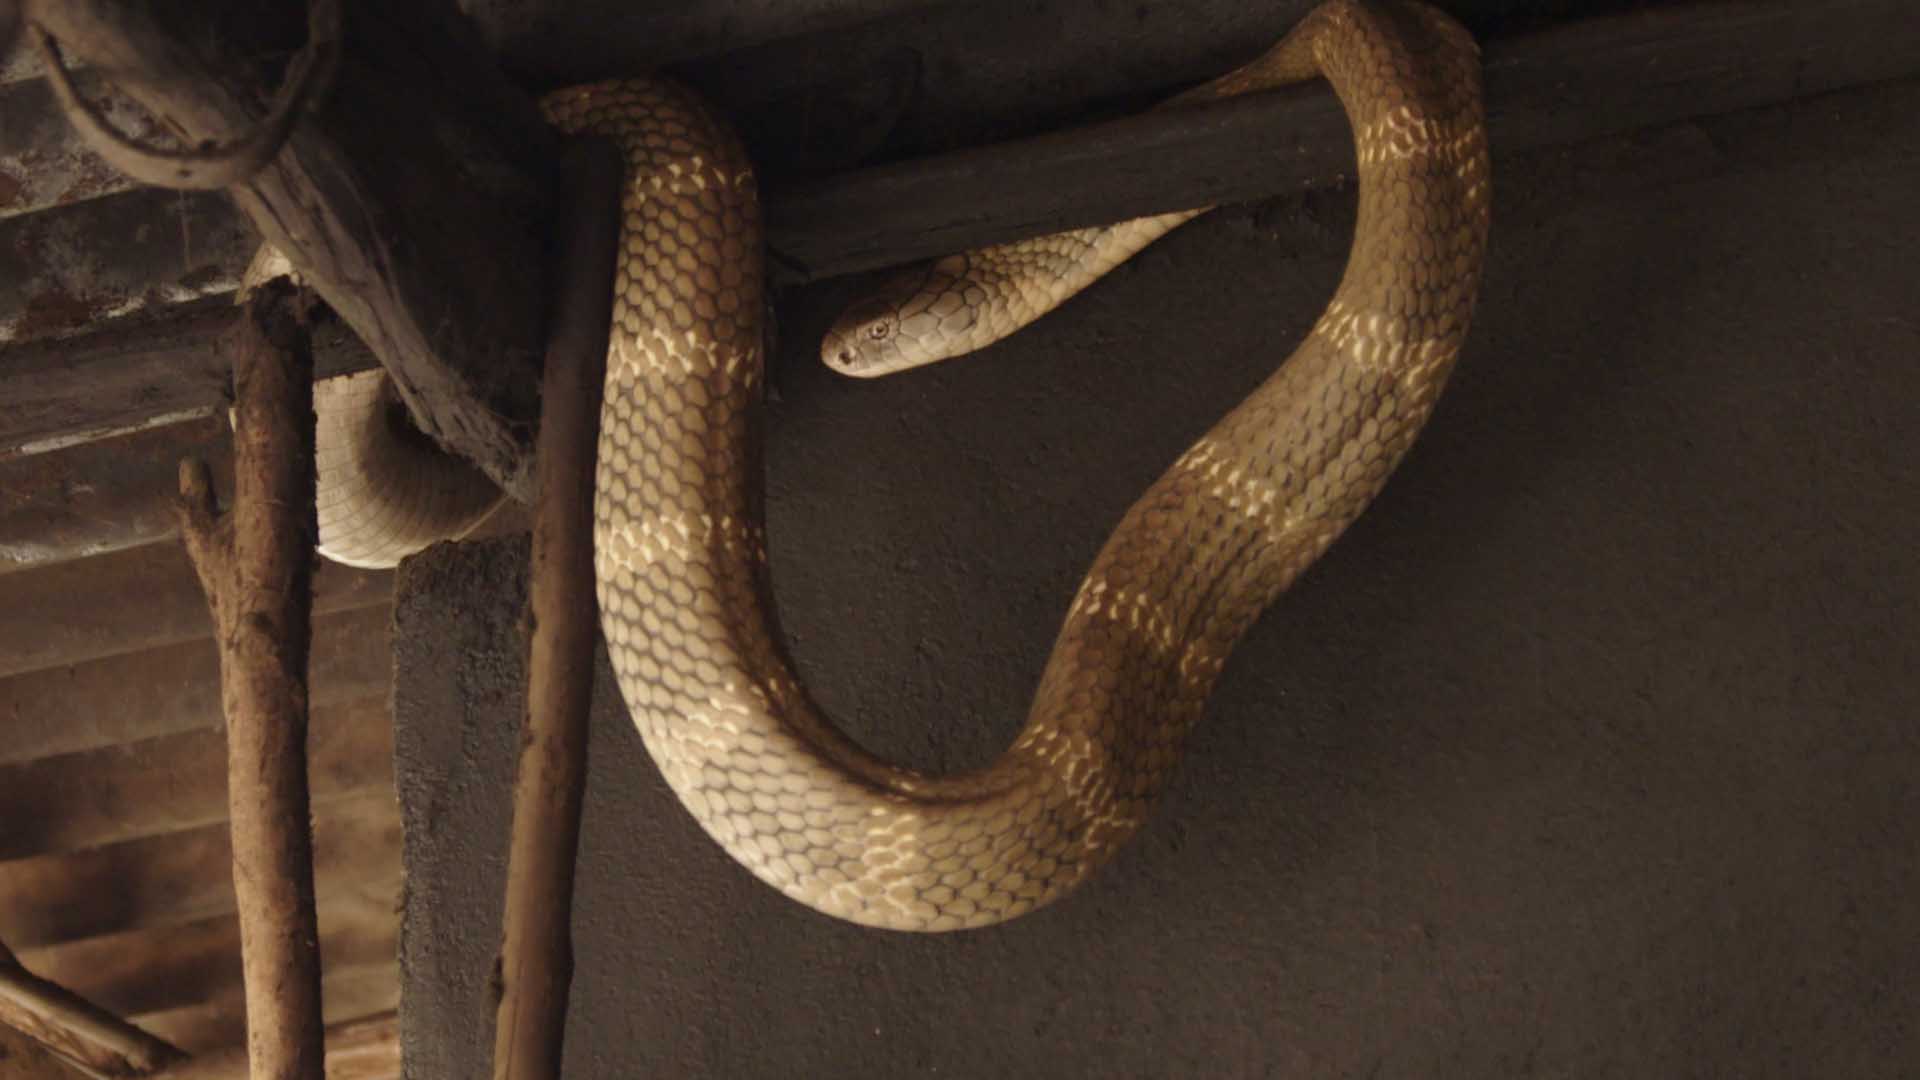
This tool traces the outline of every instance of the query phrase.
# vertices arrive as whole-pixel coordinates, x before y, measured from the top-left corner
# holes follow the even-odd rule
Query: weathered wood
[[[235,491],[230,508],[219,509],[205,462],[181,461],[179,513],[182,535],[214,620],[226,731],[228,796],[237,910],[248,1007],[250,1069],[284,1080],[321,1080],[324,1060],[307,752],[312,592],[318,538],[312,357],[307,315],[312,305],[295,286],[278,280],[251,292],[227,344],[235,376]]]
[[[964,248],[1174,209],[1254,199],[1336,181],[1352,172],[1352,140],[1338,106],[1324,85],[1314,84],[1190,109],[1152,111],[1102,125],[869,170],[771,194],[767,214],[774,264],[803,281],[939,255]],[[1827,90],[1920,73],[1920,36],[1912,33],[1912,8],[1902,0],[1744,0],[1663,7],[1591,20],[1485,45],[1489,141],[1497,155],[1773,103]]]
[[[235,318],[231,295],[179,306],[164,318],[109,322],[96,332],[14,346],[0,352],[0,396],[8,405],[0,414],[0,460],[60,450],[77,443],[189,420],[223,417],[231,397],[230,365],[213,345]],[[314,328],[316,378],[367,369],[377,363],[359,339],[336,322],[327,319]],[[11,536],[0,532],[0,543]]]
[[[45,946],[148,927],[162,927],[233,913],[235,905],[230,869],[231,850],[228,827],[224,822],[77,851],[62,851],[0,863],[0,905],[11,944],[18,948]],[[322,908],[339,894],[396,886],[401,882],[400,826],[393,792],[377,787],[316,806],[314,825],[316,890]]]
[[[827,31],[937,5],[947,0],[693,0],[637,5],[622,0],[472,0],[463,7],[479,22],[513,69],[546,78],[577,78],[582,71],[642,71],[717,53],[747,48],[770,40]]]
[[[86,1075],[56,1057],[37,1041],[5,1024],[0,1023],[0,1076],[10,1080],[75,1080]]]
[[[531,554],[529,677],[514,801],[498,980],[493,1075],[498,1080],[558,1078],[573,960],[570,929],[575,857],[585,785],[588,723],[597,628],[592,544],[594,459],[612,305],[605,282],[613,278],[621,180],[621,158],[610,143],[579,141],[568,144],[561,170],[569,208],[554,302],[555,322],[544,365]]]
[[[153,1012],[205,1004],[242,983],[240,923],[233,913],[173,926],[147,928],[43,948],[19,950],[20,961],[31,970],[118,1014],[134,1018]],[[399,884],[385,889],[370,889],[338,895],[319,915],[320,947],[344,969],[383,962],[393,964],[397,945]]]
[[[126,190],[131,186],[80,142],[62,116],[49,86],[42,78],[0,83],[0,113],[8,122],[0,125],[0,219],[30,213]],[[75,80],[86,94],[106,105],[121,130],[147,138],[155,133],[151,118],[137,109],[116,107],[120,99],[102,96],[99,78],[93,72],[80,72]],[[20,49],[20,56],[31,55],[32,49]]]
[[[175,543],[160,543],[89,559],[51,565],[28,572],[0,575],[0,625],[0,678],[207,638],[213,628],[183,549]],[[355,570],[327,562],[315,574],[314,611],[316,615],[387,605],[391,599],[392,572]]]
[[[814,280],[1056,229],[1205,202],[1261,198],[1335,180],[1351,168],[1351,139],[1329,94],[1307,87],[1191,110],[1144,115],[1108,124],[875,168],[768,190],[769,240],[777,272],[792,281]],[[1496,155],[1770,104],[1800,96],[1920,73],[1920,35],[1911,34],[1911,8],[1902,0],[1729,0],[1655,7],[1487,43],[1487,103]],[[71,419],[27,437],[41,439],[103,423],[89,417],[100,381],[116,378],[107,362],[63,378],[58,348],[42,361],[34,399],[64,403]],[[183,393],[145,379],[153,398],[214,408],[218,395]],[[14,400],[10,372],[17,349],[0,353],[0,400]],[[0,415],[0,453],[20,442],[8,410]],[[725,97],[725,75],[737,69],[722,65],[709,73],[715,91]],[[801,90],[779,83],[788,102],[807,97]],[[770,127],[791,131],[801,126],[791,117]]]
[[[0,767],[0,860],[86,848],[205,826],[227,820],[224,734],[218,730],[183,733],[128,745]],[[315,711],[308,746],[313,801],[318,805],[392,784],[392,729],[384,697]]]
[[[422,429],[477,463],[511,492],[525,495],[526,431],[534,413],[544,244],[552,139],[529,99],[504,83],[450,2],[356,7],[330,94],[296,128],[283,153],[230,196],[264,238],[284,252],[389,368]],[[215,4],[171,9],[165,19],[131,5],[32,2],[27,11],[71,54],[88,62],[189,141],[229,142],[259,121],[261,111],[254,58],[273,44],[264,27],[222,20]],[[393,242],[404,222],[405,244]]]
[[[211,638],[17,675],[0,681],[0,764],[92,750],[190,731],[215,729],[221,725],[217,649]],[[328,706],[386,694],[391,682],[390,611],[383,604],[333,613],[315,619],[310,672],[312,705]]]
[[[0,220],[0,342],[11,344],[72,333],[96,321],[153,315],[193,300],[232,292],[258,241],[251,226],[219,196],[143,189],[82,204]]]
[[[230,439],[224,418],[207,417],[82,444],[61,451],[0,459],[0,574],[65,560],[113,552],[168,538],[176,531],[170,498],[180,458],[190,456],[210,462],[218,492],[228,493],[232,484]]]
[[[4,947],[0,947],[0,1023],[29,1035],[63,1059],[108,1076],[130,1076],[148,1074],[185,1057],[179,1049],[116,1016],[74,990],[29,969]]]
[[[399,1080],[401,1073],[400,1031],[398,1013],[387,1012],[329,1026],[325,1034],[326,1080]],[[238,1047],[202,1055],[156,1074],[154,1080],[247,1080],[249,1074],[244,1049]]]

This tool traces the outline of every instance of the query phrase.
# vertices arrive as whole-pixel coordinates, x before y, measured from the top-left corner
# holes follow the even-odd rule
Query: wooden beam
[[[231,913],[235,910],[230,868],[231,849],[225,821],[76,851],[56,852],[0,863],[0,911],[4,911],[9,942],[16,948],[45,946],[138,929],[164,927]],[[394,792],[377,787],[318,806],[314,818],[316,888],[323,907],[337,894],[396,886],[401,882],[400,822]]]
[[[0,861],[58,851],[73,851],[227,821],[225,733],[216,730],[183,733],[128,745],[0,767],[0,820],[9,824],[0,834]],[[316,805],[392,787],[392,727],[384,697],[314,711],[309,740],[309,761],[313,801]]]
[[[331,1025],[325,1033],[325,1073],[327,1080],[397,1080],[401,1077],[400,1026],[397,1012],[388,1012]],[[199,1056],[154,1075],[154,1080],[247,1080],[249,1073],[244,1047],[234,1047]]]
[[[246,1037],[244,1002],[237,985],[217,992],[210,998],[196,1004],[132,1015],[131,1021],[178,1046],[199,1054],[218,1055],[243,1044]],[[323,1002],[328,1023],[332,1025],[391,1012],[399,1006],[399,967],[391,957],[360,965],[330,964],[323,970]]]
[[[4,947],[0,945],[0,1023],[27,1034],[61,1058],[102,1076],[132,1076],[148,1074],[185,1057],[179,1049],[132,1025],[55,979],[35,972]]]
[[[772,193],[766,213],[775,265],[797,280],[813,280],[1147,213],[1256,199],[1333,182],[1352,173],[1352,143],[1343,114],[1323,83],[1183,110],[1157,110],[1102,125],[878,168]],[[1905,0],[1719,0],[1640,10],[1486,44],[1484,51],[1490,143],[1497,155],[1778,103],[1843,87],[1920,74],[1920,34],[1913,33],[1913,9]]]
[[[107,322],[98,331],[15,346],[0,352],[0,393],[9,406],[0,416],[0,460],[61,450],[80,443],[198,419],[222,419],[231,400],[231,365],[214,344],[236,316],[230,293],[214,299],[181,305],[164,318]],[[377,362],[358,338],[336,321],[324,320],[314,328],[316,378],[369,369]]]
[[[19,952],[21,963],[48,979],[122,1015],[135,1016],[207,1003],[242,983],[239,921],[232,913],[183,924],[145,929]],[[335,964],[347,969],[384,962],[393,965],[397,980],[398,882],[390,887],[340,894],[319,915],[320,947]]]
[[[0,620],[0,678],[208,638],[212,632],[204,601],[183,550],[177,543],[161,543],[78,561],[56,564],[32,571],[0,575],[0,611],[21,615]],[[392,572],[357,570],[327,563],[315,575],[314,610],[317,615],[387,605],[391,602]]]
[[[0,1075],[10,1080],[77,1080],[86,1076],[71,1065],[62,1061],[37,1041],[6,1024],[0,1022]]]
[[[0,343],[12,344],[73,333],[95,322],[153,316],[201,298],[231,293],[259,242],[253,228],[220,196],[142,189],[66,207],[0,219]]]
[[[625,0],[471,0],[463,6],[481,25],[513,70],[547,79],[579,79],[581,72],[643,71],[712,54],[743,49],[778,39],[828,31],[938,5],[946,0],[720,0],[637,5]]]
[[[191,456],[209,462],[222,497],[232,490],[231,439],[224,417],[204,417],[105,439],[84,442],[59,451],[0,459],[0,551],[0,575],[54,562],[113,552],[168,538],[176,533],[171,496],[180,459]]]
[[[218,729],[221,725],[217,650],[209,638],[0,678],[0,765],[98,749],[190,731]],[[390,609],[381,603],[316,617],[311,661],[312,705],[329,706],[384,695],[391,685]]]
[[[767,191],[769,234],[776,272],[789,282],[817,280],[1072,226],[1208,202],[1258,199],[1339,180],[1351,167],[1351,139],[1330,95],[1321,87],[1305,87],[1179,112],[1148,113],[1107,124],[845,173]],[[1911,7],[1903,0],[1717,0],[1651,7],[1486,44],[1488,113],[1496,156],[1783,102],[1796,97],[1920,74],[1920,35],[1911,34]],[[170,408],[212,408],[222,400],[214,389],[180,390],[164,376],[171,359],[132,350],[96,356],[86,372],[61,373],[62,348],[50,345],[25,384],[12,374],[17,348],[0,353],[0,400],[37,400],[42,421],[26,426],[0,414],[0,451],[101,423],[90,411],[99,385],[139,385]],[[115,405],[113,423],[130,423],[159,411]],[[137,366],[153,375],[122,380],[117,365]],[[335,370],[369,361],[348,357]],[[49,410],[68,419],[45,423]]]
[[[298,123],[282,153],[229,195],[265,240],[282,250],[387,367],[423,430],[474,461],[512,493],[525,496],[528,434],[535,413],[545,259],[542,231],[549,209],[554,140],[530,99],[504,82],[451,0],[356,7],[346,26],[339,64],[325,97]],[[135,5],[27,0],[28,17],[190,142],[231,142],[261,121],[258,57],[281,45],[267,10],[238,18],[222,4],[175,5],[164,19]]]

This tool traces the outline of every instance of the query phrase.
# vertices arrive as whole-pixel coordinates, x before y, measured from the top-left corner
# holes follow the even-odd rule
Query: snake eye
[[[867,331],[870,338],[875,341],[885,340],[891,334],[891,327],[889,323],[883,320],[870,324]]]

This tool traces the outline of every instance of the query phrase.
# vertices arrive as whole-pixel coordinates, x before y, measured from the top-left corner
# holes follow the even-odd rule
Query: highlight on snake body
[[[1260,58],[1177,99],[1183,105],[1318,77],[1333,85],[1353,128],[1360,199],[1349,265],[1325,311],[1270,377],[1166,469],[1119,522],[1072,598],[1025,724],[1002,757],[973,773],[930,777],[869,754],[822,715],[792,669],[772,618],[765,528],[758,493],[763,367],[763,248],[753,169],[725,119],[686,89],[665,79],[619,80],[557,91],[542,104],[559,129],[610,135],[623,148],[628,188],[598,450],[594,547],[602,627],[618,683],[644,745],[690,817],[750,873],[818,912],[874,927],[931,932],[995,924],[1061,899],[1104,863],[1144,822],[1236,641],[1374,498],[1425,422],[1467,336],[1489,224],[1489,175],[1477,47],[1458,23],[1417,0],[1327,0]],[[849,311],[822,343],[823,360],[849,375],[887,374],[975,350],[1028,324],[1200,209],[957,254],[906,274]],[[440,538],[464,533],[498,499],[468,466],[439,469],[390,422],[397,410],[375,377],[318,397],[321,545],[337,557],[386,566]]]

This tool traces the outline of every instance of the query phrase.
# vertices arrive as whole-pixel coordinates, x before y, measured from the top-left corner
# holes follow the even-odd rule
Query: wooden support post
[[[260,288],[245,309],[232,341],[236,391],[234,503],[228,515],[216,515],[205,463],[181,463],[181,531],[213,612],[228,736],[229,800],[252,1075],[263,1080],[321,1080],[323,1063],[318,936],[315,912],[306,746],[308,723],[307,676],[316,520],[312,362],[304,307],[293,287],[277,283]]]
[[[20,966],[10,951],[0,944],[0,1024],[20,1032],[44,1047],[51,1055],[93,1075],[115,1077],[144,1075],[186,1057],[182,1051],[57,985],[37,977]],[[11,1076],[15,1073],[0,1067],[0,1075]]]
[[[611,144],[594,140],[569,143],[560,165],[570,213],[558,258],[556,302],[543,382],[543,409],[535,460],[537,503],[533,518],[528,699],[516,781],[499,976],[494,1071],[495,1080],[549,1080],[558,1076],[572,963],[570,920],[575,855],[585,782],[587,737],[597,619],[592,564],[592,486],[599,401],[610,326],[621,161]]]

